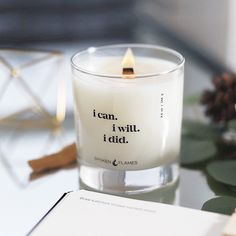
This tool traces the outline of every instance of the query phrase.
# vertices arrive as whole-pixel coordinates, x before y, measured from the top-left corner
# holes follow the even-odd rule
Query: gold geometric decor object
[[[66,83],[62,71],[64,63],[63,64],[64,57],[63,53],[56,51],[32,50],[6,49],[0,49],[0,127],[6,127],[27,128],[47,127],[51,128],[59,126],[63,121],[65,117],[66,103]]]
[[[73,128],[65,131],[63,127],[66,113],[66,82],[67,78],[64,60],[64,54],[58,51],[6,49],[0,49],[0,161],[6,169],[13,181],[20,187],[25,187],[29,185],[29,178],[31,170],[26,162],[30,159],[34,159],[38,157],[56,152],[71,141],[74,136]]]

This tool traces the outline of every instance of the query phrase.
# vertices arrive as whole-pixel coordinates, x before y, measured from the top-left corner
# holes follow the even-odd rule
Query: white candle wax
[[[106,78],[93,76],[85,73],[80,73],[74,75],[74,88],[76,112],[75,119],[79,135],[78,140],[78,145],[79,161],[85,164],[98,166],[110,169],[127,170],[140,170],[160,166],[174,162],[178,157],[180,146],[180,139],[182,112],[183,76],[183,71],[177,70],[166,74],[178,65],[165,60],[139,57],[135,58],[136,64],[134,70],[136,74],[162,73],[162,75],[145,78],[125,79]],[[91,63],[89,70],[95,73],[110,74],[121,74],[122,70],[121,65],[121,58],[117,57],[106,57],[98,59],[97,63]]]

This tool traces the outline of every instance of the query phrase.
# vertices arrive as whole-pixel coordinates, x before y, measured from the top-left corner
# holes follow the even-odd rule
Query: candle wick
[[[123,78],[128,78],[130,79],[135,77],[134,74],[134,67],[135,63],[133,53],[131,49],[129,47],[126,52],[122,61],[122,62],[123,71],[122,72]]]
[[[123,75],[133,75],[134,73],[134,69],[132,68],[123,68]]]

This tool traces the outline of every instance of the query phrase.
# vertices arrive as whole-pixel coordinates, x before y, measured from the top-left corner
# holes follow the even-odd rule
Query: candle
[[[79,63],[79,59],[78,55],[83,58],[87,54],[86,60],[80,59],[80,67],[75,67],[74,74],[75,121],[76,125],[78,138],[77,141],[79,161],[82,166],[90,166],[103,168],[112,171],[140,171],[170,165],[176,162],[179,154],[182,112],[183,78],[183,70],[179,68],[183,63],[183,58],[178,62],[152,56],[148,56],[144,49],[151,50],[149,47],[138,50],[138,46],[131,49],[127,46],[117,46],[122,52],[117,55],[111,52],[111,46],[109,54],[108,51],[101,53],[99,49],[91,49],[84,53],[76,55],[73,59],[73,64]],[[166,49],[168,54],[172,52]]]

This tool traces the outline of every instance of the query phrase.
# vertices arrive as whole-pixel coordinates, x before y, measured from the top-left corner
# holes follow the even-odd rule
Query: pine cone
[[[205,114],[210,117],[213,122],[227,123],[228,121],[236,118],[235,103],[236,105],[236,74],[232,74],[224,73],[223,74],[217,75],[213,77],[212,82],[214,86],[214,90],[207,90],[203,92],[201,99],[201,103],[205,105],[206,105],[206,107]]]

